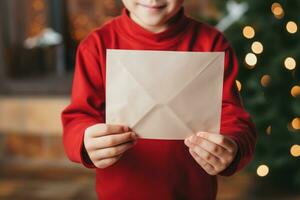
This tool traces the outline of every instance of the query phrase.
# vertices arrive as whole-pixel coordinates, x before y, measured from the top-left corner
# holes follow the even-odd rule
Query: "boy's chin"
[[[163,29],[166,27],[167,27],[167,17],[163,15],[159,16],[150,16],[136,15],[132,15],[133,20],[135,21],[142,26],[144,26],[144,28],[149,28],[154,30],[158,30]]]
[[[146,24],[146,26],[155,28],[155,27],[159,28],[160,27],[164,27],[166,24],[166,20],[160,19],[157,19],[153,20],[144,20],[143,22],[145,26]]]

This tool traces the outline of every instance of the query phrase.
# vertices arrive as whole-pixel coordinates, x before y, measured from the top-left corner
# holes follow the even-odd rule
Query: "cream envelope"
[[[129,50],[117,50],[107,49],[106,90],[106,123],[111,124],[126,124],[136,132],[141,138],[158,139],[183,139],[199,131],[205,131],[219,134],[220,128],[224,64],[224,52],[191,52],[169,51]]]

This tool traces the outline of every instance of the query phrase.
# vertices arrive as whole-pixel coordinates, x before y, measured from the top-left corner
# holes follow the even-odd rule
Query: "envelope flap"
[[[182,121],[194,130],[199,131],[208,131],[214,133],[219,133],[220,131],[221,112],[222,102],[222,91],[223,87],[224,65],[223,66],[224,58],[224,53],[220,53],[209,65],[211,65],[207,67],[195,76],[188,84],[173,97],[172,97],[168,103],[169,107],[182,119]]]
[[[183,137],[187,137],[191,135],[195,132],[182,121],[168,106],[164,105],[156,105],[151,111],[147,113],[147,116],[146,116],[133,127],[133,130],[137,130],[142,133],[143,133],[144,138],[168,139],[182,139]],[[163,135],[160,133],[164,133]]]
[[[124,66],[128,71],[137,81],[150,95],[153,98],[159,103],[166,103],[170,97],[175,95],[178,91],[182,89],[183,85],[192,79],[198,73],[208,66],[217,55],[213,53],[189,52],[161,51],[137,51],[133,50],[129,51],[119,50],[115,50],[118,55],[119,60],[121,60]],[[193,60],[193,62],[186,62],[189,60]],[[156,81],[152,81],[154,77]]]
[[[223,78],[219,76],[222,75],[223,75],[223,69],[221,69],[225,66],[219,64],[218,62],[222,62],[224,59],[224,53],[222,52],[211,52],[206,54],[204,54],[208,56],[210,53],[210,55],[209,59],[205,58],[200,58],[203,59],[207,62],[199,62],[200,68],[198,65],[198,70],[193,73],[193,74],[186,82],[182,82],[181,87],[176,89],[178,90],[170,96],[169,97],[167,101],[167,102],[171,100],[177,96],[186,88],[196,79],[200,77],[198,76],[204,76],[203,73],[205,70],[213,73],[209,73],[212,74],[212,78]],[[211,82],[209,78],[207,77],[203,78],[208,81],[207,82],[205,85],[210,83]]]
[[[115,54],[111,54],[108,51],[107,56],[107,62],[110,66],[107,68],[106,87],[106,123],[110,123],[115,124],[127,122],[126,124],[131,127],[132,127],[146,115],[156,104],[154,100],[147,93],[135,79],[123,66],[118,59],[116,59]],[[126,85],[126,89],[121,87]]]

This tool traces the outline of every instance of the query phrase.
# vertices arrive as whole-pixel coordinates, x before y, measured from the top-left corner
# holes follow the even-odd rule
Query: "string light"
[[[45,7],[46,6],[44,2],[41,0],[35,0],[32,4],[33,9],[36,11],[42,11]]]
[[[251,53],[248,53],[245,58],[245,62],[246,62],[249,67],[250,65],[250,69],[254,68],[254,66],[255,66],[257,62],[257,58],[255,54]]]
[[[292,156],[297,157],[299,157],[300,155],[300,146],[295,144],[296,145],[294,145],[290,148],[290,152]]]
[[[285,67],[289,70],[291,70],[295,69],[296,65],[296,63],[295,59],[291,57],[287,57],[284,62]]]
[[[282,4],[280,4],[276,2],[272,4],[271,8],[273,15],[274,13],[275,18],[280,19],[282,19],[284,16],[284,11],[281,5]]]
[[[296,85],[297,86],[293,86],[291,90],[291,95],[294,97],[296,97],[300,95],[300,86]]]
[[[268,175],[269,171],[269,167],[266,165],[260,165],[257,169],[257,174],[258,176],[263,177],[267,175]]]
[[[261,79],[261,84],[263,87],[267,87],[269,84],[271,80],[271,79],[270,75],[263,75]]]
[[[245,38],[250,39],[254,37],[255,35],[255,31],[253,27],[249,26],[245,26],[243,29],[243,34]]]
[[[296,23],[293,21],[289,21],[286,25],[286,29],[289,33],[293,34],[296,33],[298,28]]]
[[[300,130],[300,118],[298,117],[297,117],[293,119],[291,123],[292,128],[296,130]]]
[[[256,41],[252,43],[251,47],[252,51],[256,54],[261,54],[263,51],[263,46],[261,42],[257,41]]]
[[[28,27],[26,37],[33,37],[41,33],[41,32],[47,25],[47,18],[45,10],[47,9],[47,5],[44,0],[32,0],[30,6],[30,13],[29,18],[30,24],[29,22]]]
[[[238,80],[236,80],[236,84],[239,92],[240,90],[241,92],[242,87],[241,82]]]

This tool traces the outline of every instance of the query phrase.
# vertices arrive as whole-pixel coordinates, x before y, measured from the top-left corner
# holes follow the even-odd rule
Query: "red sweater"
[[[183,51],[197,51],[201,52],[216,51],[225,51],[225,58],[221,126],[221,134],[227,135],[236,141],[239,148],[237,156],[228,168],[219,174],[228,176],[243,168],[252,158],[256,141],[256,134],[255,127],[249,115],[244,109],[235,82],[238,72],[238,63],[234,53],[228,42],[220,32],[209,26],[194,20],[186,15],[183,8],[178,13],[177,21],[166,30],[159,33],[153,33],[144,29],[131,20],[127,11],[124,7],[122,15],[115,18],[93,32],[81,42],[78,48],[73,82],[71,104],[62,111],[63,135],[63,142],[67,156],[72,161],[81,163],[88,168],[97,168],[83,158],[83,136],[86,128],[97,123],[105,123],[106,53],[106,49],[162,50]],[[104,169],[96,169],[96,189],[99,199],[110,200],[136,200],[159,199],[163,200],[186,199],[208,200],[216,198],[217,184],[217,177],[209,175],[199,166],[189,153],[188,149],[184,144],[183,140],[164,140],[138,139],[137,144],[123,155],[119,161]]]

